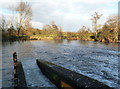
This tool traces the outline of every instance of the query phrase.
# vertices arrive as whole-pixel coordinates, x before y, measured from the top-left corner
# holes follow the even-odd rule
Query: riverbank
[[[82,39],[78,37],[70,37],[72,38],[64,37],[51,37],[47,36],[49,37],[43,36],[44,37],[40,36],[31,36],[30,35],[29,40],[61,40],[65,39],[70,40],[78,40],[89,41],[93,41],[105,43],[120,43],[120,41],[109,41],[104,39],[100,40],[99,39],[97,40],[90,38],[90,37],[85,39],[85,38]]]
[[[81,37],[81,35],[80,37],[78,33],[64,33],[60,36],[56,35],[58,34],[54,35],[56,34],[50,35],[34,35],[30,36],[30,39],[28,40],[61,40],[65,39],[70,40],[84,40],[89,41],[93,41],[95,40],[91,38],[91,35],[93,34],[91,34],[88,36],[85,35]]]
[[[30,37],[26,35],[19,35],[21,36],[15,35],[8,36],[10,35],[6,36],[2,36],[2,41],[13,41],[26,40],[30,40]]]
[[[10,35],[12,36],[7,35],[9,36],[3,36],[2,39],[3,43],[5,41],[18,41],[23,40],[21,41],[32,40],[65,40],[63,39],[70,40],[78,40],[89,41],[93,41],[105,43],[120,43],[120,41],[114,41],[106,39],[98,39],[96,40],[97,39],[93,39],[95,38],[91,36],[85,37],[82,38],[76,35],[77,36],[72,36],[70,37],[66,35],[62,35],[61,37],[53,35],[49,36],[43,35],[34,35],[30,36],[24,35],[18,35],[20,36],[16,35]]]

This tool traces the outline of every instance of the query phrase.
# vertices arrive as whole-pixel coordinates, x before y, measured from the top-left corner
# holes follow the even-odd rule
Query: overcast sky
[[[75,32],[79,30],[83,25],[88,27],[91,28],[91,23],[92,23],[90,19],[92,14],[94,14],[94,12],[100,12],[98,13],[103,14],[102,18],[99,21],[100,24],[104,24],[104,23],[107,19],[109,15],[116,14],[118,13],[118,1],[120,0],[23,0],[25,1],[29,1],[29,3],[32,7],[33,16],[32,19],[32,24],[34,28],[38,28],[40,29],[46,24],[51,24],[52,21],[56,21],[55,22],[59,27],[61,23],[62,28],[63,26],[64,31],[73,31]],[[0,0],[0,16],[3,15],[5,15],[6,18],[10,18],[9,16],[13,13],[9,11],[9,8],[13,6],[18,4],[19,1],[21,1],[21,0],[17,0],[17,3],[16,0]]]

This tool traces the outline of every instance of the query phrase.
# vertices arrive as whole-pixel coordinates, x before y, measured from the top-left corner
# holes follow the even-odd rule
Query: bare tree
[[[1,21],[1,26],[0,27],[2,31],[5,31],[6,21],[5,22],[5,18],[6,17],[2,16]]]
[[[109,17],[106,23],[105,23],[107,27],[106,29],[109,31],[107,34],[107,35],[111,34],[113,36],[110,36],[109,38],[110,40],[110,37],[112,37],[115,41],[118,41],[118,27],[119,29],[118,24],[118,15],[114,14],[116,15],[113,15],[109,16]],[[107,28],[108,28],[109,29],[107,29]]]
[[[27,27],[29,23],[29,25],[30,25],[29,21],[30,22],[32,18],[32,9],[30,5],[26,2],[22,2],[22,0],[17,7],[15,9],[18,14],[19,14],[18,21],[18,27],[17,25],[18,31],[18,36],[19,34],[22,29]]]
[[[102,15],[103,14],[98,14],[98,12],[95,12],[95,14],[93,14],[91,19],[92,21],[92,25],[94,29],[95,33],[95,38],[97,38],[98,28],[98,21]]]
[[[63,32],[63,29],[60,23],[60,32]]]
[[[58,26],[54,23],[56,22],[52,21],[52,28],[54,31],[58,31]]]

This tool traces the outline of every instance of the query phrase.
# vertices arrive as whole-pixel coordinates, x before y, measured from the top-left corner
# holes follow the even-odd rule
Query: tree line
[[[0,28],[2,31],[2,37],[3,41],[6,40],[10,40],[27,39],[35,39],[40,38],[40,39],[44,38],[59,39],[78,40],[92,40],[102,42],[119,42],[119,38],[120,34],[118,22],[118,15],[113,15],[109,16],[107,20],[104,24],[105,25],[100,25],[98,22],[101,18],[103,15],[96,12],[91,16],[92,25],[92,29],[88,28],[89,27],[84,26],[81,28],[76,32],[64,32],[62,26],[58,27],[53,20],[51,23],[51,24],[44,25],[42,29],[37,29],[33,28],[30,22],[32,19],[32,9],[30,5],[28,3],[24,2],[20,2],[18,5],[11,9],[14,11],[19,15],[15,17],[16,16],[11,17],[12,19],[15,18],[15,19],[13,22],[12,20],[8,22],[3,15],[0,22]]]

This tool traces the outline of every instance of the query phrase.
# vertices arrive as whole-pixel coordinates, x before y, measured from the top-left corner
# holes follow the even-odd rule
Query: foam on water
[[[12,65],[11,61],[12,57],[12,53],[15,51],[17,51],[18,55],[18,60],[22,62],[24,69],[26,79],[28,87],[55,87],[41,72],[37,65],[36,64],[36,58],[43,59],[61,66],[74,71],[85,75],[95,79],[109,86],[114,87],[118,87],[118,55],[120,54],[117,49],[118,48],[114,48],[114,45],[116,44],[107,44],[99,43],[88,41],[74,41],[68,42],[65,40],[66,41],[58,42],[58,43],[54,41],[31,41],[19,42],[15,42],[11,44],[8,43],[3,45],[4,52],[3,56],[5,56],[4,59],[3,64],[5,65],[3,69],[10,69],[12,70],[11,65]],[[8,71],[3,73],[7,75],[5,77],[4,75],[4,80],[8,81],[6,80],[8,75],[9,78],[12,74],[12,72],[9,74],[6,73],[10,70],[6,70]]]

